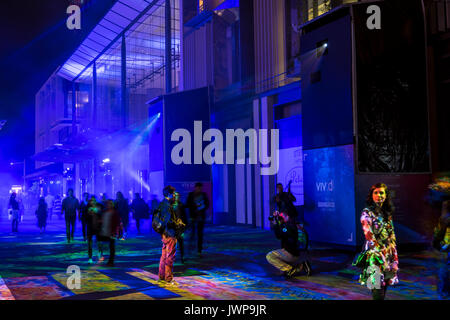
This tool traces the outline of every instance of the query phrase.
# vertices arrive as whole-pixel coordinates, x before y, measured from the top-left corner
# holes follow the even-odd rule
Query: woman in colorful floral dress
[[[392,218],[392,214],[394,210],[389,191],[386,185],[382,183],[378,183],[371,187],[366,202],[368,206],[362,211],[361,222],[366,241],[365,246],[367,261],[366,267],[363,270],[359,280],[362,285],[367,285],[368,288],[372,290],[373,300],[384,300],[386,292],[388,286],[398,284],[398,279],[397,275],[398,269],[398,259],[396,245],[396,240]]]

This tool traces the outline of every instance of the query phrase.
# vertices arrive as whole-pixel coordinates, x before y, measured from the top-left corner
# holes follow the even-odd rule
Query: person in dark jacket
[[[93,194],[89,201],[87,209],[87,213],[86,222],[87,226],[86,231],[87,231],[88,249],[88,255],[89,259],[88,263],[93,263],[92,256],[92,249],[93,237],[95,236],[97,237],[99,233],[101,225],[100,226],[102,211],[102,207]]]
[[[39,200],[38,207],[35,213],[37,218],[37,225],[39,229],[40,227],[40,232],[41,234],[46,231],[45,230],[47,222],[48,213],[48,209],[47,204],[44,197],[41,197]]]
[[[283,186],[281,183],[277,183],[276,190],[277,188],[277,193],[272,199],[271,204],[272,208],[272,212],[276,210],[276,211],[288,214],[291,219],[296,219],[298,214],[294,204],[296,200],[295,196],[291,193],[290,188],[290,183],[287,192],[283,192]]]
[[[75,228],[77,213],[79,210],[79,200],[74,197],[72,188],[68,188],[68,196],[63,200],[62,205],[62,212],[64,212],[65,219],[66,223],[66,228],[67,240],[69,244],[73,240]]]
[[[124,198],[123,194],[120,191],[116,193],[116,199],[114,204],[119,214],[121,220],[122,226],[123,231],[121,235],[119,235],[119,238],[123,240],[127,235],[129,222],[129,216],[130,208],[128,202],[128,200]]]
[[[80,204],[79,215],[79,219],[82,225],[82,227],[83,241],[87,241],[87,220],[88,214],[87,209],[88,211],[89,194],[86,192],[84,193],[83,194],[83,198]]]
[[[162,229],[161,238],[163,244],[159,267],[159,281],[168,283],[172,285],[178,284],[173,279],[173,264],[175,260],[177,239],[176,236],[176,231],[174,221],[175,214],[173,209],[175,188],[167,186],[163,189],[164,199],[160,204],[159,211],[160,218],[162,222]]]
[[[149,216],[149,208],[146,202],[141,198],[139,193],[135,193],[135,197],[132,202],[131,205],[131,210],[133,214],[133,217],[136,221],[136,225],[138,232],[138,234],[141,234],[140,227],[140,220],[145,219]]]
[[[16,193],[12,193],[10,197],[8,208],[10,210],[12,219],[12,232],[18,232],[18,226],[20,219],[20,207],[19,203],[16,199]]]
[[[298,229],[295,220],[291,218],[288,214],[275,211],[269,218],[271,224],[271,228],[274,232],[276,237],[281,240],[281,249],[276,250],[269,252],[266,256],[267,261],[276,268],[283,272],[284,275],[288,278],[292,277],[299,273],[304,269],[307,275],[310,275],[311,269],[309,262],[305,258],[301,256],[302,253],[299,248],[298,235]]]
[[[208,197],[206,193],[202,191],[203,183],[197,182],[194,187],[194,191],[189,193],[186,203],[187,208],[189,208],[189,222],[191,226],[191,241],[195,238],[197,232],[197,250],[200,257],[203,249],[203,238],[204,228],[206,217],[206,211],[209,207],[209,201]]]
[[[185,227],[188,223],[187,218],[185,205],[181,202],[180,198],[180,194],[176,191],[174,194],[174,203],[173,207],[174,211],[176,217],[180,219],[184,223]],[[185,228],[181,228],[183,229],[176,230],[176,235],[179,251],[180,251],[181,263],[184,264],[184,234]]]

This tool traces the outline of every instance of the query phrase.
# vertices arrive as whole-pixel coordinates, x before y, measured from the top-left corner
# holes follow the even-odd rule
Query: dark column
[[[171,67],[172,63],[171,54],[171,9],[170,0],[166,0],[165,3],[165,63],[166,67],[165,68],[166,72],[165,76],[166,84],[166,93],[170,93],[172,88],[172,76],[171,72],[172,68]]]

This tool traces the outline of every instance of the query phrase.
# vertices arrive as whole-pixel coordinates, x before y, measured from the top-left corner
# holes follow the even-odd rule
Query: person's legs
[[[196,236],[197,221],[195,220],[194,219],[191,223],[190,228],[191,226],[191,233],[190,238],[191,242],[193,242]]]
[[[66,216],[65,220],[66,224],[66,234],[67,240],[69,243],[71,239],[70,234],[70,218]]]
[[[93,235],[88,235],[88,253],[89,259],[92,259],[92,249]]]
[[[87,223],[83,220],[80,222],[82,223],[82,227],[83,241],[86,241],[87,237]]]
[[[162,239],[162,245],[163,243],[162,249],[159,267],[159,273],[158,273],[160,281],[161,280],[165,280],[166,276],[165,277],[165,272],[166,268],[165,268],[167,252],[167,239],[163,234]]]
[[[177,239],[173,237],[174,238],[170,237],[167,242],[166,251],[165,273],[165,280],[170,283],[173,279],[173,265],[175,260],[176,252],[176,247]]]
[[[138,234],[142,233],[140,231],[140,219],[136,219],[136,225],[138,233]]]
[[[111,238],[109,242],[110,252],[108,263],[108,265],[112,265],[114,264],[115,256],[115,239]]]
[[[98,250],[98,253],[99,261],[103,261],[104,260],[103,253],[103,241],[102,237],[98,236],[96,238]]]
[[[280,250],[275,250],[268,253],[266,256],[267,261],[276,268],[281,271],[285,273],[287,273],[293,269],[295,267],[296,267],[299,261],[299,257],[294,256],[285,250],[283,249],[278,249]]]
[[[76,222],[76,216],[72,216],[74,217],[71,217],[71,222],[70,220],[71,228],[71,241],[73,241],[74,237],[75,228]]]

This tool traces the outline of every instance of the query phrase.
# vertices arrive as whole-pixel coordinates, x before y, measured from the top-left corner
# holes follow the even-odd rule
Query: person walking
[[[18,227],[20,219],[20,208],[19,203],[16,199],[16,193],[13,192],[10,197],[8,207],[10,214],[12,222],[12,231],[13,233],[18,232]]]
[[[82,226],[83,241],[87,241],[87,223],[88,213],[89,193],[85,192],[84,194],[83,192],[83,198],[80,204],[79,213],[79,221],[81,222]]]
[[[66,226],[67,242],[69,243],[73,241],[75,229],[77,213],[80,207],[78,199],[75,198],[73,194],[73,189],[69,187],[68,192],[68,196],[63,200],[61,209],[64,214],[65,218]]]
[[[62,204],[61,197],[57,194],[56,193],[53,207],[53,212],[57,214],[59,219],[62,219],[62,209],[61,211]]]
[[[399,262],[397,252],[395,235],[392,215],[394,210],[389,189],[384,183],[377,183],[370,188],[366,201],[367,207],[363,209],[360,219],[365,238],[365,251],[364,251],[366,262],[359,279],[360,285],[365,285],[372,290],[372,296],[374,300],[384,300],[388,286],[394,285],[398,283],[398,278]]]
[[[132,202],[131,205],[131,210],[133,214],[133,218],[135,219],[136,223],[136,227],[139,235],[141,234],[140,223],[141,220],[146,218],[149,214],[149,207],[146,202],[142,199],[139,193],[135,193],[135,197]]]
[[[35,214],[37,218],[37,225],[40,230],[41,235],[44,231],[45,232],[47,221],[48,213],[48,209],[47,204],[45,198],[41,197],[38,203],[38,207],[35,213]]]
[[[160,204],[158,212],[159,218],[162,223],[161,232],[161,239],[163,244],[158,273],[159,281],[165,284],[173,285],[177,285],[173,278],[173,265],[175,260],[177,239],[174,220],[175,214],[173,209],[175,188],[167,185],[163,190],[164,199]]]
[[[98,248],[99,248],[100,256],[103,257],[103,243],[107,242],[109,245],[110,252],[108,261],[107,266],[114,266],[115,254],[115,240],[118,236],[120,232],[120,217],[118,211],[115,209],[113,200],[109,199],[105,201],[106,206],[104,211],[101,216],[100,226],[97,238]]]
[[[88,259],[89,257],[88,263],[91,264],[93,263],[92,256],[92,251],[93,237],[98,235],[101,225],[100,226],[101,221],[102,207],[93,194],[88,202],[86,222],[87,226],[86,230],[88,243]]]
[[[191,226],[191,240],[194,240],[197,235],[197,251],[200,258],[202,253],[203,247],[203,240],[204,228],[206,217],[206,211],[209,207],[209,201],[208,197],[206,193],[202,191],[203,184],[201,182],[197,182],[194,187],[194,191],[189,193],[186,203],[187,208],[189,208],[190,218],[189,222]]]
[[[50,221],[53,213],[53,211],[55,197],[50,193],[48,193],[45,198],[45,201],[47,205],[48,211],[48,217]]]
[[[114,205],[119,214],[122,225],[121,231],[122,229],[122,231],[119,237],[123,241],[127,236],[129,221],[129,215],[130,209],[128,201],[128,199],[125,199],[122,192],[121,193],[120,191],[116,193],[116,199]]]

